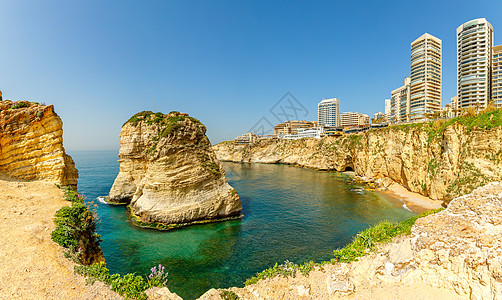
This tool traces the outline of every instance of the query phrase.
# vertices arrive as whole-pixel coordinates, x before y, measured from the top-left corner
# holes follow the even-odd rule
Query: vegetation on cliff
[[[80,263],[87,265],[104,261],[104,256],[100,248],[100,235],[96,233],[98,221],[95,217],[95,213],[90,210],[84,203],[84,198],[79,194],[70,188],[66,188],[65,195],[66,200],[71,202],[71,206],[65,206],[56,212],[54,221],[56,225],[55,230],[51,233],[51,237],[55,242],[68,249],[67,255]]]
[[[122,126],[120,137],[121,147],[119,151],[120,163],[120,171],[109,193],[109,201],[113,203],[122,203],[129,204],[129,214],[134,224],[144,227],[166,230],[194,224],[224,220],[239,216],[242,209],[238,195],[226,180],[224,171],[217,159],[206,135],[206,127],[198,120],[184,113],[174,111],[167,114],[144,111],[134,115]]]
[[[56,212],[54,221],[56,225],[55,230],[51,233],[51,237],[55,242],[68,249],[65,256],[80,264],[74,267],[75,273],[82,275],[88,278],[87,283],[92,284],[96,281],[100,281],[110,286],[110,289],[129,299],[134,299],[147,300],[147,295],[143,292],[147,289],[153,287],[162,287],[166,285],[168,274],[162,265],[152,268],[149,277],[144,277],[133,274],[127,274],[123,276],[116,274],[111,275],[106,267],[103,254],[100,248],[100,235],[96,233],[97,228],[99,223],[94,214],[84,202],[85,198],[77,192],[69,188],[65,189],[65,200],[72,202],[71,206],[65,206]]]
[[[348,262],[357,261],[359,257],[365,256],[371,252],[377,250],[378,245],[390,242],[394,237],[411,234],[411,228],[415,223],[417,219],[439,212],[444,209],[442,209],[432,210],[410,218],[402,222],[392,222],[384,221],[373,226],[357,234],[351,243],[344,247],[334,250],[334,260],[317,263],[310,261],[300,265],[287,261],[283,264],[278,265],[277,263],[271,268],[265,270],[259,273],[245,282],[246,286],[256,283],[260,280],[277,276],[295,276],[299,272],[306,277],[315,267],[321,267],[327,263],[334,264],[338,262]]]
[[[249,145],[235,145],[231,143],[221,143],[212,147],[221,161],[270,163],[283,163],[316,169],[341,171],[352,170],[358,175],[371,180],[389,183],[388,178],[413,192],[442,201],[445,206],[454,198],[468,193],[489,182],[502,180],[502,110],[493,110],[478,114],[472,114],[447,120],[390,126],[386,128],[372,129],[367,132],[319,139],[307,138],[296,140],[281,140],[263,139]]]

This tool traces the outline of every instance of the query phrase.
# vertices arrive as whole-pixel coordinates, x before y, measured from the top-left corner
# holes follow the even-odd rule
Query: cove
[[[149,274],[150,268],[161,263],[169,273],[168,288],[185,299],[195,299],[210,288],[224,288],[232,286],[242,286],[244,281],[262,270],[287,260],[297,263],[313,260],[317,262],[333,258],[332,249],[345,246],[356,233],[382,220],[401,221],[413,215],[410,211],[397,207],[379,194],[370,192],[358,194],[348,176],[340,173],[309,170],[287,165],[245,164],[223,163],[229,183],[236,189],[242,200],[244,219],[195,226],[164,232],[134,227],[126,217],[125,207],[108,205],[97,201],[97,197],[107,195],[118,172],[117,151],[72,151],[72,155],[80,174],[78,189],[87,197],[87,203],[96,204],[96,212],[100,220],[99,233],[103,236],[101,245],[110,272],[123,274],[134,272],[141,275]]]

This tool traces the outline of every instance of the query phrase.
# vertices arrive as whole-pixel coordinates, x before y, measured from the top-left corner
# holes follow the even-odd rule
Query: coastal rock
[[[474,189],[489,182],[502,180],[502,126],[487,129],[466,126],[460,123],[453,122],[444,128],[435,128],[435,123],[419,123],[372,130],[358,134],[346,135],[339,137],[325,137],[321,139],[307,138],[296,140],[284,140],[262,139],[250,145],[236,145],[232,142],[223,142],[212,147],[220,161],[263,163],[279,163],[296,165],[321,170],[354,171],[356,175],[378,182],[384,187],[388,187],[393,181],[413,192],[421,194],[435,200],[442,200],[445,205],[452,199],[470,192]],[[492,119],[501,118],[499,114],[491,115]]]
[[[299,299],[299,287],[309,287],[309,299],[337,299],[347,297],[354,299],[502,299],[502,182],[494,182],[476,189],[472,193],[452,200],[446,209],[437,213],[418,219],[411,230],[411,235],[396,237],[391,243],[380,245],[377,251],[369,254],[352,263],[342,263],[326,264],[304,276],[298,272],[295,277],[286,277],[278,276],[262,280],[243,288],[230,288],[241,299],[255,299],[254,295],[259,294],[262,299]],[[220,299],[206,294],[200,299]]]
[[[203,220],[212,220],[239,215],[242,209],[238,194],[227,182],[224,171],[217,159],[205,134],[206,128],[201,122],[185,113],[173,112],[166,115],[160,113],[142,112],[133,116],[123,125],[120,136],[121,147],[119,153],[120,171],[109,193],[109,201],[113,203],[130,203],[131,213],[145,223],[180,224]]]
[[[18,179],[31,181],[36,180],[56,183],[63,186],[69,186],[76,188],[77,184],[78,172],[71,157],[66,154],[63,145],[63,136],[62,121],[55,112],[53,106],[42,105],[25,101],[14,102],[6,100],[0,102],[0,173]]]

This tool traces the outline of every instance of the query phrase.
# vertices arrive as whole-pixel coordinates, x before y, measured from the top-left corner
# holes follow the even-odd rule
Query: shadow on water
[[[103,239],[102,246],[110,272],[123,274],[133,272],[143,275],[148,275],[152,266],[163,264],[169,273],[168,287],[185,299],[195,299],[210,288],[223,288],[233,286],[242,286],[244,281],[264,269],[287,260],[299,263],[311,260],[318,261],[331,259],[333,249],[346,245],[357,232],[381,220],[400,221],[412,216],[411,212],[393,206],[390,202],[378,195],[370,192],[358,194],[351,191],[346,175],[333,172],[322,172],[281,165],[243,164],[223,163],[229,182],[239,193],[243,207],[244,219],[193,226],[170,232],[161,232],[133,227],[127,219],[124,207],[119,207],[98,203],[97,212],[101,219],[100,233]],[[118,172],[117,152],[71,152],[80,172],[79,190],[84,191],[90,201],[107,194]]]

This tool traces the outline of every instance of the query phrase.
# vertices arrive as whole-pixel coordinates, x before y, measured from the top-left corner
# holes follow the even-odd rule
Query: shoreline
[[[434,209],[437,209],[442,207],[443,200],[434,200],[426,196],[408,190],[408,189],[396,182],[392,181],[390,185],[386,187],[381,187],[376,189],[375,192],[381,195],[396,206],[406,209],[418,214]],[[374,183],[374,181],[364,178],[360,176],[356,175],[354,171],[346,171],[344,172],[340,172],[367,183]]]

